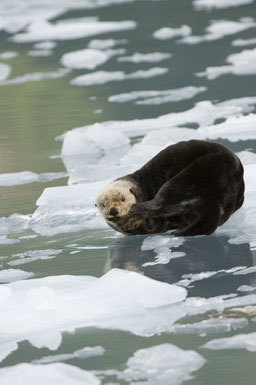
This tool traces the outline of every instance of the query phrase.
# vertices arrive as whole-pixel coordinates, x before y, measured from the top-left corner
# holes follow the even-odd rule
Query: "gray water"
[[[55,71],[61,67],[59,61],[63,54],[85,48],[91,39],[128,39],[127,43],[121,47],[126,49],[127,56],[137,52],[149,53],[155,51],[172,53],[173,57],[158,63],[140,63],[118,62],[115,56],[95,70],[132,72],[153,67],[166,67],[170,70],[166,74],[146,79],[127,80],[86,87],[70,86],[70,80],[89,71],[75,70],[62,78],[0,86],[0,173],[9,173],[30,170],[37,173],[66,171],[61,159],[52,156],[60,154],[62,144],[54,139],[59,135],[72,128],[110,120],[126,120],[154,118],[167,113],[184,111],[191,108],[199,101],[206,100],[222,102],[229,99],[255,96],[255,75],[239,76],[228,74],[210,81],[203,77],[196,77],[195,73],[202,72],[208,67],[224,65],[227,56],[256,46],[242,47],[231,46],[231,42],[236,39],[249,39],[255,37],[255,27],[217,40],[194,45],[177,43],[177,39],[158,40],[152,38],[153,32],[164,26],[177,28],[186,23],[193,29],[193,35],[203,35],[211,20],[237,20],[243,17],[256,18],[255,3],[222,9],[196,10],[190,0],[137,1],[129,2],[92,9],[75,9],[62,13],[56,20],[93,16],[105,21],[133,20],[138,24],[136,29],[109,33],[85,38],[59,41],[49,57],[33,57],[27,55],[34,43],[15,43],[9,38],[13,35],[0,30],[0,52],[15,51],[19,56],[9,60],[0,60],[12,67],[11,78],[28,73]],[[93,229],[20,240],[18,244],[0,246],[2,269],[7,269],[13,254],[39,249],[63,249],[54,259],[37,260],[16,267],[34,273],[34,278],[68,274],[100,277],[111,268],[132,269],[158,281],[176,284],[184,274],[230,269],[239,266],[253,266],[256,255],[248,243],[237,245],[228,243],[228,236],[220,235],[190,239],[176,250],[186,253],[184,257],[173,259],[168,263],[144,267],[145,262],[154,261],[155,252],[141,250],[141,245],[145,237],[119,237],[110,229]],[[35,348],[27,341],[19,342],[19,348],[1,362],[0,367],[7,367],[54,354],[70,353],[87,346],[101,346],[105,348],[104,356],[83,359],[72,359],[66,363],[91,371],[114,369],[123,370],[127,361],[137,350],[165,343],[173,344],[183,349],[195,350],[206,359],[205,366],[192,374],[194,378],[189,381],[190,385],[241,384],[252,385],[255,381],[255,353],[243,349],[219,350],[215,351],[201,348],[208,340],[255,331],[255,324],[250,318],[247,327],[229,332],[213,334],[185,334],[161,333],[149,337],[137,336],[130,332],[95,328],[79,328],[73,333],[63,333],[61,346],[52,353],[46,348]],[[32,183],[0,188],[0,217],[7,217],[13,213],[32,214],[36,208],[36,201],[46,187],[66,185],[68,178],[63,178],[46,183]],[[107,100],[109,96],[137,90],[160,90],[180,88],[188,85],[208,87],[206,91],[186,100],[156,105],[137,105],[133,103],[111,103]],[[207,298],[234,293],[240,285],[255,285],[255,274],[239,275],[220,274],[193,283],[192,287],[187,288],[189,297]],[[217,140],[227,145],[236,152],[248,149],[256,153],[256,140],[233,141]],[[196,322],[204,318],[200,315],[181,319],[182,323]],[[102,382],[131,383],[103,375]],[[81,249],[87,245],[93,245],[96,249]],[[33,235],[33,231],[29,230],[20,235]],[[73,251],[80,251],[74,255],[69,253]],[[100,115],[94,112],[102,109]]]

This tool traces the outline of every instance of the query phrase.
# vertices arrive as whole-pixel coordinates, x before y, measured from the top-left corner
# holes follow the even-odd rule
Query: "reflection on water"
[[[253,265],[253,259],[249,244],[240,244],[242,245],[229,244],[227,235],[219,237],[215,235],[203,237],[187,237],[184,243],[175,249],[175,251],[186,253],[183,257],[173,258],[166,264],[159,263],[154,265],[144,266],[146,263],[155,259],[156,253],[154,250],[142,250],[142,244],[147,236],[140,236],[126,237],[119,239],[109,247],[109,257],[106,266],[106,270],[113,268],[119,268],[127,270],[135,271],[154,279],[172,284],[181,281],[183,276],[189,274],[198,274],[204,272],[218,272],[216,275],[207,277],[194,282],[187,287],[189,296],[199,296],[204,298],[233,293],[240,285],[250,285],[253,274],[237,275],[220,270],[229,270],[240,266],[248,267]]]

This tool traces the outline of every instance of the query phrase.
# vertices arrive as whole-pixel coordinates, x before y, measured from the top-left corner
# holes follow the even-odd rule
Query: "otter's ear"
[[[129,188],[131,189],[129,190],[131,194],[133,194],[137,200],[138,194],[137,193],[137,189],[135,187],[131,187],[133,188]]]

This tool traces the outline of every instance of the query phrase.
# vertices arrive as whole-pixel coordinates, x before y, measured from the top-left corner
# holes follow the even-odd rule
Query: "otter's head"
[[[96,205],[105,219],[105,220],[110,221],[114,221],[121,217],[127,215],[132,205],[136,203],[136,188],[133,183],[125,180],[116,180],[118,181],[111,182],[102,192],[99,196],[96,202]]]

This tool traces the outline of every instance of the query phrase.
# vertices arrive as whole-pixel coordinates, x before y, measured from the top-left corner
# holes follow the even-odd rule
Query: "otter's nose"
[[[116,208],[112,207],[109,212],[110,215],[115,216],[119,213],[118,212]]]

